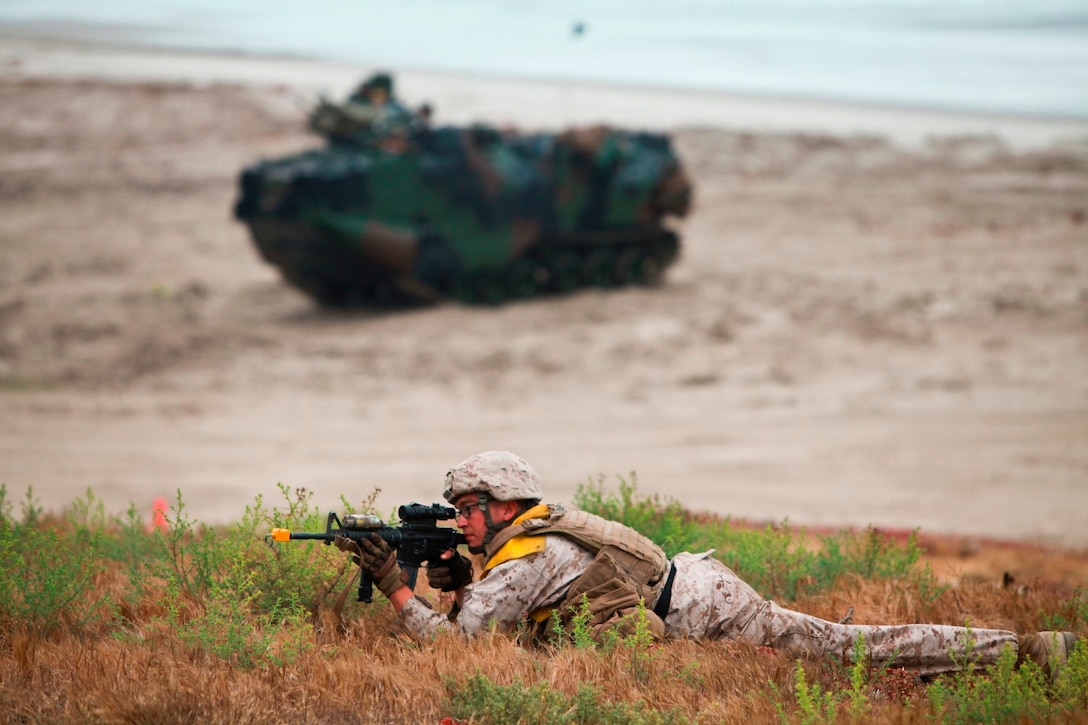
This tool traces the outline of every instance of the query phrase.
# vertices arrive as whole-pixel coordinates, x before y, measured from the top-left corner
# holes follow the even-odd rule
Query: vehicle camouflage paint
[[[310,115],[310,127],[325,137],[328,145],[283,158],[258,162],[243,170],[235,216],[247,225],[263,258],[280,270],[285,279],[326,305],[389,304],[433,301],[450,297],[471,303],[499,304],[503,300],[564,292],[585,286],[606,287],[654,282],[678,256],[679,238],[662,223],[667,216],[683,217],[690,205],[691,187],[666,135],[594,127],[573,129],[557,134],[517,134],[482,126],[430,128],[427,110],[411,113],[392,100],[372,104],[363,92],[377,79],[385,79],[391,99],[391,80],[376,75],[343,105],[322,100]]]

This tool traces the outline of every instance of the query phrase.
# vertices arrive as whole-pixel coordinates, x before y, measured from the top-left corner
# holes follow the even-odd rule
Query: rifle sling
[[[675,563],[671,563],[668,576],[655,604],[653,612],[664,621],[668,613],[671,602],[673,584],[676,572]]]
[[[334,605],[333,610],[338,621],[342,621],[341,613],[346,601],[348,594],[352,589],[357,577],[360,575],[361,567],[355,567],[355,571],[345,587],[338,597]]]

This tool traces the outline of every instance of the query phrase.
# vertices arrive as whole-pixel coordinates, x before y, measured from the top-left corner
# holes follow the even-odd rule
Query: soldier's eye
[[[471,514],[474,509],[479,508],[480,504],[478,503],[471,503],[463,506],[457,509],[459,516],[467,520]]]

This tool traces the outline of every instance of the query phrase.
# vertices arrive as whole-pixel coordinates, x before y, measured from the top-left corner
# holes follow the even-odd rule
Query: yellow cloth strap
[[[507,561],[518,559],[544,550],[546,545],[546,536],[530,536],[521,534],[514,537],[504,544],[484,565],[484,572],[488,572],[493,568]],[[538,504],[521,515],[511,522],[511,527],[529,519],[540,518],[548,518],[549,510],[547,504]]]
[[[529,614],[529,618],[539,624],[547,620],[551,616],[554,611],[555,607],[544,607]]]

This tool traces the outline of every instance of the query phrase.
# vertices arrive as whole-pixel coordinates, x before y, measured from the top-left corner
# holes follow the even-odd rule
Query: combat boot
[[[1034,662],[1051,681],[1055,681],[1073,649],[1078,638],[1074,632],[1048,631],[1043,631],[1025,636],[1019,639],[1017,666],[1028,660]]]

